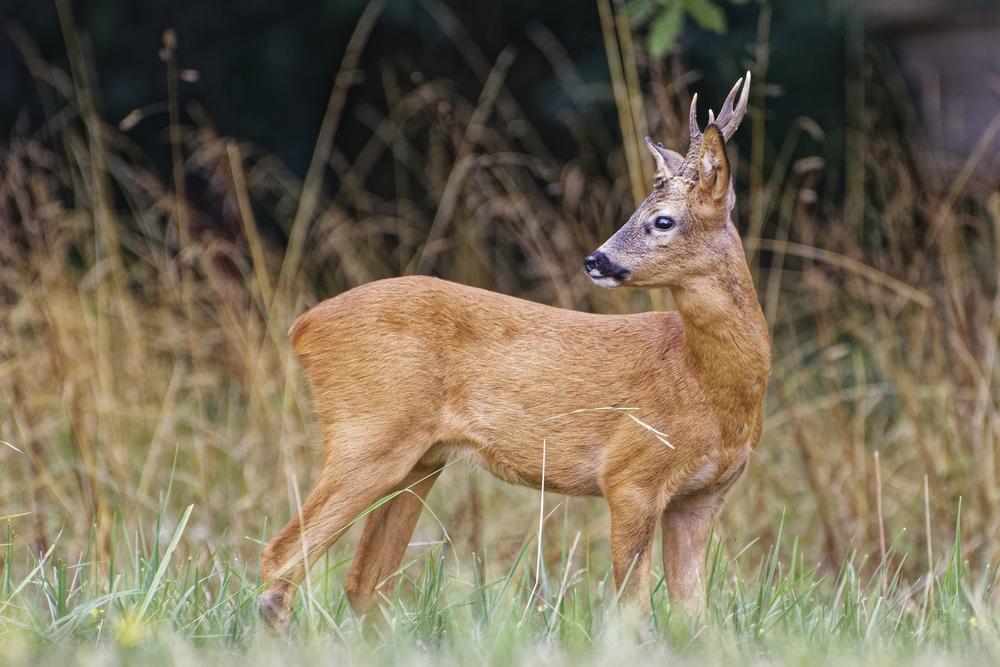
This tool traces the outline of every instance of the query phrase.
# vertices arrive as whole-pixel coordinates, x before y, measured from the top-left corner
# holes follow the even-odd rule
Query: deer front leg
[[[676,604],[680,604],[692,618],[700,618],[705,606],[705,591],[703,573],[706,548],[712,524],[721,506],[722,495],[681,501],[668,507],[662,516],[662,540],[664,575],[670,599]]]
[[[652,543],[657,518],[662,511],[662,505],[658,504],[656,494],[637,493],[635,489],[619,489],[607,495],[611,517],[611,542],[613,569],[620,603],[643,618],[647,618],[650,608],[650,560]]]

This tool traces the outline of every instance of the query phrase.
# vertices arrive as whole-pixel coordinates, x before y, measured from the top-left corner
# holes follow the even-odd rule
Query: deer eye
[[[654,219],[653,225],[657,230],[666,231],[673,229],[676,224],[675,220],[669,216],[659,216]]]

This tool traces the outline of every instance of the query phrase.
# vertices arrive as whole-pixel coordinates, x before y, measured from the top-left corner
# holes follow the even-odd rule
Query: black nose
[[[629,275],[629,271],[615,264],[602,251],[597,251],[587,256],[584,261],[585,267],[589,275],[595,271],[604,277],[613,277],[621,280],[626,279]]]

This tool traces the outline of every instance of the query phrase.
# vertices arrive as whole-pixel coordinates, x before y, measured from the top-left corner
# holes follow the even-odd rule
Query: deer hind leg
[[[268,627],[279,635],[284,635],[287,631],[294,594],[309,568],[346,530],[364,510],[398,486],[419,458],[420,452],[411,459],[405,446],[388,448],[375,446],[348,451],[331,449],[325,459],[322,472],[297,516],[293,517],[265,547],[261,560],[261,578],[265,588],[258,602],[259,613]]]
[[[703,569],[706,549],[712,523],[718,513],[722,499],[721,495],[684,501],[676,506],[669,506],[662,516],[662,540],[664,575],[669,595],[672,601],[678,604],[693,618],[701,617],[705,606],[705,585]]]
[[[347,575],[345,587],[353,610],[360,615],[367,612],[376,598],[376,591],[398,568],[423,508],[423,502],[439,475],[439,469],[418,464],[398,487],[401,492],[371,512],[367,517],[362,535],[350,569]]]

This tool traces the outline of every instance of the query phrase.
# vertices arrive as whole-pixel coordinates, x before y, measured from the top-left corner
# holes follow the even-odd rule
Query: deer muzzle
[[[584,266],[588,275],[595,284],[604,287],[614,287],[623,284],[630,276],[630,272],[612,261],[604,252],[598,250],[584,258]]]

